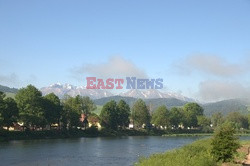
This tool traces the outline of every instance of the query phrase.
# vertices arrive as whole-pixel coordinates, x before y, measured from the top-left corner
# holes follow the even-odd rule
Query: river
[[[203,137],[171,137],[149,136],[130,136],[128,137],[115,137],[109,138],[105,137],[91,138],[65,139],[56,139],[34,140],[13,141],[2,143],[0,143],[0,165],[3,166],[130,166],[142,156],[146,157],[150,155],[150,154],[164,152],[171,149],[177,148],[192,142]],[[250,137],[246,137],[242,139],[250,139]]]

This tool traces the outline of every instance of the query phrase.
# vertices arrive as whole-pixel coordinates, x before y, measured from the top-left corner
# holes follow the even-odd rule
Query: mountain
[[[44,87],[40,89],[42,91],[43,95],[45,95],[53,92],[54,93],[60,98],[67,94],[67,95],[74,96],[79,95],[84,96],[88,96],[93,99],[97,99],[99,98],[113,96],[113,94],[107,91],[103,90],[87,89],[84,87],[79,87],[68,84],[65,84],[63,85],[59,83],[55,83],[57,84],[53,84],[47,87]]]
[[[117,102],[122,99],[127,102],[131,107],[134,102],[140,98],[144,100],[149,107],[151,111],[152,111],[161,105],[166,105],[169,109],[173,107],[180,107],[184,105],[189,102],[198,102],[190,98],[185,97],[181,95],[173,93],[164,93],[157,90],[149,89],[151,90],[130,90],[124,93],[117,95],[112,94],[108,91],[103,90],[87,89],[84,87],[79,87],[68,84],[63,84],[57,83],[40,89],[44,95],[48,94],[53,92],[61,98],[66,94],[72,96],[80,95],[83,96],[87,96],[91,97],[94,101],[96,105],[100,105],[101,106],[111,100],[115,100]],[[250,110],[250,99],[229,99],[231,100],[226,100],[210,103],[200,104],[204,109],[204,114],[210,116],[214,113],[220,112],[225,115],[231,112],[236,112],[234,111],[240,112],[244,114],[248,114]],[[9,97],[14,97],[18,90],[18,89],[0,85],[0,91],[4,92]]]
[[[97,99],[105,97],[117,96],[116,95],[111,93],[111,92],[105,90],[95,89],[87,89],[84,87],[79,87],[68,84],[64,84],[56,83],[56,84],[49,85],[51,86],[41,88],[43,95],[45,95],[52,92],[59,96],[61,98],[66,94],[72,96],[80,95],[83,96],[88,96],[92,98],[93,99]],[[137,98],[145,99],[162,98],[175,98],[181,100],[188,101],[190,102],[195,100],[186,97],[176,93],[166,93],[161,92],[158,90],[154,89],[142,90],[133,89],[119,94],[118,93],[119,96]]]
[[[200,104],[204,109],[204,113],[205,115],[210,116],[213,114],[217,112],[221,112],[222,114],[226,115],[231,112],[240,112],[244,114],[248,114],[249,112],[250,101],[246,99],[231,99],[229,100],[225,100],[211,103],[201,104]],[[185,105],[189,101],[186,101],[174,98],[155,98],[153,99],[143,99],[149,107],[151,111],[153,111],[158,107],[162,105],[166,105],[169,110],[173,107],[181,107]],[[138,98],[129,97],[123,96],[113,96],[109,97],[106,97],[94,100],[95,104],[98,105],[103,105],[111,100],[118,102],[122,99],[132,107],[132,106],[137,99],[138,101]]]
[[[176,93],[164,92],[165,93],[158,91],[160,90],[153,89],[143,90],[134,89],[130,90],[126,92],[120,94],[120,96],[132,97],[136,98],[147,99],[166,98],[174,98],[185,101],[194,102],[195,100]]]
[[[124,100],[125,102],[131,106],[133,105],[133,104],[137,99],[137,98],[122,96],[109,96],[111,97],[106,97],[93,100],[95,101],[93,102],[97,105],[103,105],[112,100],[116,101],[117,102],[121,101],[119,100]]]
[[[12,88],[5,86],[0,85],[0,91],[1,91],[5,93],[17,93],[18,89],[14,88]]]
[[[203,104],[202,106],[204,109],[204,113],[209,116],[213,114],[213,113],[220,112],[225,115],[231,112],[240,112],[244,114],[248,114],[249,113],[249,109],[250,101],[247,99],[228,99],[230,100],[225,100],[211,103]]]
[[[162,105],[166,105],[169,109],[173,107],[179,107],[184,105],[188,102],[174,98],[155,98],[153,99],[142,99],[145,101],[146,105],[148,105],[151,111],[155,110],[158,107]],[[131,106],[131,108],[134,103],[139,99],[137,98],[122,96],[113,96],[109,97],[106,97],[98,99],[95,99],[94,102],[97,105],[103,105],[110,101],[111,100],[115,100],[113,101],[120,102],[118,101],[123,100]]]

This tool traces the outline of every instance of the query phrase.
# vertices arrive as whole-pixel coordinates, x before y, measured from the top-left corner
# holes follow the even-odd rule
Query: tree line
[[[142,128],[175,129],[183,128],[190,129],[201,129],[205,132],[209,132],[214,128],[228,121],[232,122],[236,129],[248,129],[249,123],[249,118],[245,115],[243,115],[238,112],[234,112],[224,116],[220,113],[216,113],[211,117],[205,116],[203,108],[198,103],[188,103],[181,107],[174,107],[169,109],[164,105],[151,112],[149,108],[142,99],[138,99],[131,107],[123,100],[116,102],[112,100],[106,103],[103,107],[99,116],[93,113],[96,108],[96,106],[90,98],[85,96],[83,97],[78,95],[73,97],[67,95],[61,100],[53,92],[42,97],[42,93],[35,87],[29,84],[28,86],[19,90],[14,98],[6,97],[3,92],[0,92],[0,127],[11,127],[18,122],[21,122],[25,128],[34,130],[43,129],[47,126],[51,127],[56,123],[58,129],[68,129],[80,127],[87,128],[90,121],[92,123],[100,122],[102,127],[112,129],[114,130],[127,128],[129,124],[133,124],[133,128],[137,129]]]

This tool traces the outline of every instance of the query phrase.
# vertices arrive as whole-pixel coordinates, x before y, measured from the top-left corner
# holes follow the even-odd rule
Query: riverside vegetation
[[[170,151],[163,154],[156,154],[151,156],[147,159],[142,159],[134,165],[176,165],[193,165],[202,166],[217,165],[223,162],[233,161],[239,144],[234,134],[249,134],[249,119],[247,115],[240,114],[239,112],[234,112],[224,116],[220,113],[216,113],[209,117],[203,115],[203,109],[198,103],[188,103],[181,107],[174,107],[169,110],[164,104],[155,110],[150,110],[143,100],[139,99],[135,102],[131,108],[126,102],[122,100],[117,103],[112,100],[108,102],[103,106],[100,115],[94,113],[96,106],[92,100],[88,97],[76,96],[77,97],[65,96],[62,100],[52,93],[44,96],[36,87],[30,85],[25,88],[20,89],[14,98],[6,97],[4,93],[0,92],[0,140],[27,139],[54,138],[105,136],[142,135],[167,135],[165,136],[191,135],[212,134],[215,129],[213,139],[202,140],[175,150]],[[133,124],[133,129],[128,129],[129,124]],[[14,127],[19,127],[14,131],[8,131]],[[101,129],[97,129],[97,124],[101,124]]]
[[[203,109],[198,103],[188,103],[181,107],[174,107],[169,110],[165,105],[160,106],[154,110],[150,109],[143,100],[139,99],[130,107],[125,101],[121,100],[117,103],[112,100],[108,102],[103,106],[99,115],[95,114],[96,106],[92,100],[88,97],[77,96],[75,97],[65,95],[63,99],[59,99],[53,92],[42,97],[42,94],[35,86],[30,85],[19,90],[14,98],[6,97],[4,93],[0,91],[0,140],[22,139],[43,138],[59,138],[70,137],[93,136],[108,136],[131,135],[169,135],[207,133],[212,133],[215,128],[225,122],[230,121],[238,132],[242,134],[249,133],[249,116],[234,112],[224,116],[220,113],[216,113],[209,117],[203,115]],[[133,124],[133,130],[128,129],[129,124]],[[101,128],[97,129],[97,124],[101,124]],[[13,128],[18,131],[9,131],[10,128]]]
[[[223,164],[226,165],[237,165],[236,158],[238,158],[242,161],[237,163],[241,165],[243,158],[241,157],[246,155],[246,152],[242,154],[237,153],[237,149],[241,147],[238,138],[234,136],[235,130],[232,123],[227,122],[220,126],[216,131],[213,137],[211,138],[199,140],[191,144],[185,146],[181,148],[170,151],[160,154],[155,154],[147,158],[142,158],[134,165],[138,166],[149,166],[147,165],[154,166],[218,166]],[[249,146],[249,141],[248,144]]]

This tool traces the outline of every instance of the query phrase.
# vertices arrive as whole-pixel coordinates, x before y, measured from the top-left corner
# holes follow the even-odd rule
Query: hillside
[[[3,93],[8,93],[6,92],[11,93],[12,93],[16,94],[18,90],[19,89],[13,88],[11,88],[6,86],[0,85],[0,91],[5,92]]]
[[[240,112],[244,114],[245,114],[249,113],[248,109],[249,101],[245,99],[231,99],[229,100],[225,100],[217,102],[211,103],[209,103],[202,105],[205,111],[204,112],[206,115],[211,116],[213,113],[220,112],[225,115],[231,112]]]
[[[248,111],[250,103],[249,100],[243,99],[233,99],[229,100],[225,100],[217,102],[202,104],[201,105],[204,109],[204,114],[210,117],[213,113],[220,112],[225,115],[231,112],[238,112],[238,111],[244,114],[246,114],[250,111]],[[174,98],[159,98],[157,99],[144,99],[144,100],[149,107],[151,111],[153,111],[158,107],[162,105],[166,105],[169,110],[173,107],[179,107],[183,106],[188,102]],[[101,106],[111,100],[115,100],[117,102],[122,99],[126,102],[131,106],[133,105],[133,104],[137,99],[138,98],[119,96],[113,96],[109,97],[106,97],[94,100],[95,104]]]
[[[248,99],[231,99],[229,100],[225,100],[217,102],[202,104],[201,104],[204,109],[204,114],[210,117],[213,113],[220,112],[225,115],[231,112],[236,112],[238,111],[244,114],[248,114],[250,110],[250,100]],[[180,107],[184,105],[188,102],[186,99],[179,99],[172,97],[167,96],[169,97],[165,98],[151,98],[143,99],[149,107],[151,111],[153,111],[158,107],[162,105],[166,105],[169,110],[173,107]],[[116,100],[114,101],[118,102],[122,99],[131,106],[132,106],[135,101],[139,99],[138,98],[126,96],[111,96],[105,97],[103,96],[108,95],[102,91],[103,94],[98,93],[94,93],[95,95],[93,99],[98,108],[95,113],[100,113],[100,111],[103,105],[111,100]],[[5,93],[7,97],[14,97],[18,90],[18,89],[0,85],[0,91],[1,91]],[[67,89],[78,89],[67,86],[66,90]],[[62,85],[58,87],[64,89],[66,88]],[[84,96],[89,93],[90,93],[90,91],[83,94],[82,95]],[[55,89],[54,85],[52,89]],[[93,94],[92,90],[90,94]],[[156,93],[156,91],[152,91],[152,92]],[[160,95],[164,95],[162,94],[160,93]],[[138,90],[137,93],[139,93]],[[110,95],[112,94],[107,94]],[[95,97],[98,96],[100,97]]]

